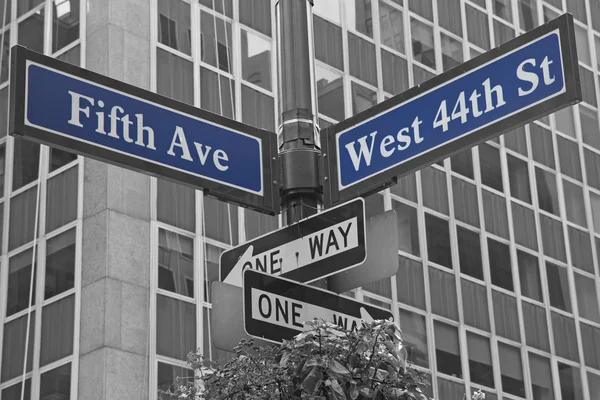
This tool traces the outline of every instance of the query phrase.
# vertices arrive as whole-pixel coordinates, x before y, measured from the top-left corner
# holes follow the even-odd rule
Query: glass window
[[[210,298],[212,283],[219,280],[219,262],[220,256],[223,251],[223,249],[217,247],[209,244],[206,244],[205,249],[206,271],[204,275],[203,283],[204,289],[204,301],[211,302],[211,296]],[[190,279],[186,279],[188,286],[193,286],[193,281]]]
[[[163,44],[191,56],[191,34],[190,11],[190,5],[180,0],[158,0],[158,41]]]
[[[399,196],[416,203],[417,199],[416,176],[414,172],[398,178],[398,183],[390,188],[392,194],[398,196]]]
[[[592,65],[591,60],[588,37],[587,29],[575,24],[575,37],[576,41],[577,49],[578,60],[583,63],[587,65]]]
[[[419,245],[417,212],[416,209],[403,203],[396,201],[392,201],[392,206],[397,215],[399,242],[398,246],[399,250],[405,251],[416,256],[420,256]]]
[[[399,255],[399,267],[396,276],[396,281],[398,297],[398,301],[418,308],[424,310],[425,310],[425,298],[424,283],[423,268],[422,263]]]
[[[479,233],[457,226],[458,247],[459,253],[459,259],[461,272],[470,276],[483,280],[482,260]]]
[[[0,144],[0,198],[4,197],[4,186],[5,170],[6,144],[4,144],[6,143]]]
[[[581,124],[582,138],[583,142],[597,149],[600,149],[600,138],[598,124],[598,114],[597,110],[588,108],[587,106],[581,105],[579,108],[580,112],[579,112]]]
[[[194,266],[193,239],[163,229],[159,229],[159,250],[158,287],[184,296],[193,297],[193,293],[188,293],[187,289],[186,280],[194,281]]]
[[[44,8],[38,9],[40,10],[18,24],[18,44],[28,47],[29,49],[40,53],[44,52],[43,46],[44,40]]]
[[[594,279],[576,273],[574,274],[575,282],[575,288],[578,306],[579,314],[582,317],[595,322],[600,323],[600,315],[598,307],[598,301],[595,283]]]
[[[587,227],[584,200],[582,187],[564,179],[563,180],[563,188],[567,218],[571,222]]]
[[[577,400],[583,400],[583,392],[582,388],[580,372],[579,368],[559,362],[558,365],[559,375],[561,390],[562,399]]]
[[[483,143],[479,148],[480,167],[482,183],[499,191],[503,191],[502,176],[502,172],[499,149]]]
[[[513,213],[512,217],[514,225],[514,229],[515,241],[519,244],[534,250],[538,250],[536,223],[534,210],[511,201],[512,213]]]
[[[596,373],[588,372],[588,377],[589,393],[590,399],[593,399],[596,394],[600,393],[600,376],[595,374]],[[534,399],[537,400],[539,399]]]
[[[16,138],[14,141],[13,186],[13,191],[18,189],[34,181],[38,178],[38,169],[40,145],[25,139]]]
[[[277,217],[275,217],[260,213],[249,209],[245,209],[246,231],[246,239],[250,240],[272,231],[278,228],[278,221]]]
[[[429,267],[429,278],[431,297],[432,311],[437,314],[453,320],[458,321],[457,292],[455,282],[455,277],[452,273],[446,272],[434,267]]]
[[[241,31],[241,38],[242,78],[256,85],[271,91],[271,45],[270,41],[266,40],[259,36],[243,29]]]
[[[451,156],[451,167],[452,171],[456,172],[469,178],[474,179],[473,164],[472,154],[471,149],[467,149],[455,154]]]
[[[45,0],[22,0],[17,2],[17,17],[19,17],[39,5],[45,2],[43,1]]]
[[[545,357],[540,356],[534,353],[529,353],[529,362],[533,396],[533,400],[554,400],[554,397],[550,361]]]
[[[585,364],[594,368],[600,369],[600,329],[589,325],[588,324],[580,323],[582,342],[583,353],[584,353]]]
[[[21,394],[24,393],[24,399],[31,399],[31,378],[27,378],[25,382],[25,388],[23,392],[22,387],[22,383],[20,382],[2,390],[2,399],[21,399]]]
[[[379,2],[381,39],[381,43],[401,53],[404,53],[404,32],[402,11],[383,2]]]
[[[400,325],[403,333],[404,343],[408,353],[408,361],[425,368],[429,367],[428,358],[427,334],[425,316],[409,311],[400,308],[399,311],[400,321]]]
[[[518,5],[520,24],[521,29],[528,31],[532,29],[538,25],[537,10],[537,0],[518,0]]]
[[[534,347],[545,351],[550,352],[550,345],[548,333],[548,326],[546,316],[546,309],[532,304],[527,301],[522,302],[523,312],[523,318],[527,344]]]
[[[357,114],[370,108],[377,104],[377,94],[376,92],[356,83],[357,82],[351,82],[352,94],[352,104],[353,114]]]
[[[274,131],[274,98],[250,88],[242,84],[241,95],[242,93],[242,118],[243,122],[256,127],[272,131]]]
[[[457,35],[462,36],[462,28],[461,7],[460,0],[446,0],[444,1],[438,2],[437,6],[438,10],[438,14],[439,22],[440,26],[444,28]]]
[[[505,198],[483,189],[482,195],[486,230],[489,232],[509,240],[508,229],[508,219]]]
[[[462,43],[442,33],[441,34],[442,56],[443,68],[445,71],[463,63],[463,56]]]
[[[2,43],[3,48],[2,61],[0,75],[0,82],[3,83],[7,81],[9,77],[8,73],[9,73],[9,57],[11,45],[10,44],[10,31],[5,30],[3,35],[3,45]],[[5,131],[6,123],[2,127],[2,131],[3,135],[6,135]],[[6,96],[8,95],[8,88],[5,88]],[[4,103],[7,104],[7,102]]]
[[[337,23],[341,23],[340,10],[340,5],[339,0],[318,0],[314,2],[313,8],[313,12],[320,15],[324,16],[333,21]]]
[[[27,314],[4,324],[2,362],[1,381],[4,382],[23,374],[23,369],[25,350],[25,345],[27,334]],[[27,347],[27,371],[31,371],[32,367],[34,337],[35,327],[35,310],[30,315],[29,337]],[[5,393],[3,390],[1,398],[5,398]]]
[[[490,50],[490,41],[487,15],[466,4],[466,10],[467,30],[469,41],[485,50]]]
[[[46,225],[46,232],[50,232],[76,219],[77,215],[78,193],[78,167],[73,167],[64,172],[49,179],[47,185],[47,202]]]
[[[489,338],[478,335],[467,331],[467,341],[469,361],[469,366],[471,381],[491,388],[495,388],[491,356],[490,342]]]
[[[589,2],[590,6],[590,16],[591,14],[590,20],[594,29],[597,31],[600,31],[600,3],[596,1],[591,1]]]
[[[52,238],[47,241],[46,250],[45,298],[48,299],[66,291],[74,287],[75,255],[75,229],[71,229]]]
[[[31,293],[31,303],[35,302],[35,290],[36,286],[35,267],[32,279],[32,250],[30,249],[11,257],[9,261],[9,270],[7,296],[6,315],[9,316],[22,310],[27,309],[30,303],[30,291]],[[33,278],[33,285],[31,282]]]
[[[50,371],[46,372],[41,375],[40,390],[40,399],[43,400],[57,399],[66,400],[70,398],[71,386],[71,364],[69,363],[61,366]]]
[[[157,48],[157,93],[188,104],[194,104],[193,85],[189,84],[193,81],[193,66],[191,62],[159,48]]]
[[[580,230],[569,226],[568,229],[569,238],[571,254],[571,259],[574,267],[578,268],[587,272],[594,273],[594,267],[592,257],[592,251],[589,232]]]
[[[574,142],[564,138],[557,136],[557,144],[561,169],[562,173],[576,180],[582,181],[582,176],[578,145]]]
[[[543,301],[539,269],[537,257],[523,251],[517,250],[517,255],[521,288],[521,293],[525,296],[541,302]]]
[[[492,290],[492,294],[496,333],[499,335],[515,341],[521,341],[518,317],[517,302],[516,298],[512,296],[496,290]]]
[[[385,50],[381,50],[383,87],[384,90],[394,95],[401,93],[409,88],[408,75],[408,70],[407,61]]]
[[[158,362],[157,380],[158,400],[176,400],[177,396],[170,396],[160,392],[172,391],[175,389],[173,384],[178,377],[184,379],[188,378],[193,379],[194,375],[193,371],[189,369]]]
[[[435,75],[429,71],[424,69],[420,67],[416,64],[413,64],[413,73],[414,85],[419,85],[428,80],[432,79]]]
[[[542,164],[553,169],[555,168],[554,156],[554,152],[552,140],[552,135],[550,131],[536,124],[533,123],[529,125],[531,142],[532,146],[533,159]]]
[[[342,29],[340,27],[316,15],[315,15],[313,21],[315,38],[319,39],[314,41],[315,58],[332,66],[343,71]],[[326,2],[317,2],[317,4],[329,3],[325,1]],[[338,3],[332,0],[331,3]]]
[[[433,6],[431,0],[409,0],[408,5],[409,9],[419,15],[433,22]]]
[[[316,82],[318,94],[318,107],[319,113],[339,121],[345,120],[344,103],[344,97],[343,78],[341,73],[334,72],[317,64],[315,66]]]
[[[12,250],[34,239],[35,212],[35,208],[37,192],[37,186],[28,190],[13,197],[11,201],[10,214],[9,245],[9,250]]]
[[[506,148],[514,151],[524,156],[528,156],[525,126],[521,126],[503,135],[505,143]]]
[[[50,147],[49,171],[52,172],[78,159],[76,154],[75,154],[58,149]]]
[[[576,138],[575,131],[574,121],[573,114],[573,107],[568,107],[560,110],[554,113],[555,120],[556,124],[556,129],[561,132],[566,134],[571,137]]]
[[[231,23],[227,22],[223,19],[214,16],[201,10],[201,61],[209,64],[226,72],[232,72],[231,68],[232,64],[231,58],[232,54],[231,48],[232,44],[232,34]]]
[[[581,84],[583,101],[584,101],[596,108],[597,104],[595,86],[593,75],[593,73],[587,69],[580,66],[579,67]]]
[[[494,28],[495,42],[496,46],[499,46],[507,42],[515,37],[514,29],[495,19],[493,24]]]
[[[452,177],[453,191],[455,216],[459,220],[477,227],[480,226],[477,194],[476,186],[459,178]]]
[[[425,218],[426,231],[428,255],[429,261],[439,264],[448,268],[452,269],[450,240],[449,233],[448,221],[442,219],[426,213]]]
[[[157,295],[156,350],[157,354],[181,360],[186,360],[188,352],[196,348],[196,324],[195,305],[193,304],[161,295]]]
[[[535,171],[537,187],[538,200],[540,209],[552,213],[556,215],[560,215],[558,199],[558,192],[556,184],[556,178],[554,174],[548,171],[536,167]]]
[[[540,228],[542,235],[544,254],[559,260],[566,262],[566,253],[562,223],[555,219],[539,214],[540,224]]]
[[[512,13],[511,0],[493,0],[492,3],[494,14],[499,17],[507,21],[512,23]]]
[[[490,332],[490,313],[488,307],[487,295],[485,286],[484,286],[463,278],[461,282],[464,316],[465,323],[480,329]]]
[[[217,114],[230,118],[234,118],[235,104],[235,86],[234,81],[224,76],[206,68],[200,66],[200,86],[202,89],[200,95],[200,104],[202,108]],[[258,83],[261,78],[257,75],[255,83]]]
[[[60,60],[76,66],[80,66],[81,58],[81,52],[80,45],[76,45],[67,51],[63,52],[58,56],[56,58]]]
[[[359,32],[370,37],[373,37],[373,30],[371,0],[344,0],[348,28]]]
[[[78,1],[60,0],[54,0],[53,9],[53,26],[52,45],[53,53],[73,42],[79,38],[79,15],[80,13]]]
[[[498,343],[498,350],[500,359],[502,386],[503,391],[517,396],[525,398],[525,391],[521,358],[519,349],[502,343]]]
[[[69,296],[51,303],[43,308],[42,317],[42,321],[40,355],[40,366],[46,365],[73,354],[74,331],[75,305],[74,295]]]
[[[271,36],[271,4],[270,0],[255,0],[251,2],[243,1],[239,3],[240,22],[266,35]]]
[[[433,167],[427,167],[421,170],[423,201],[425,206],[447,215],[449,213],[447,183],[445,172]]]
[[[11,15],[11,5],[12,1],[11,0],[5,1],[7,0],[0,0],[0,22],[1,26],[5,26],[8,23],[10,23]]]
[[[511,196],[523,201],[531,204],[531,197],[529,177],[528,166],[527,162],[511,155],[507,155],[508,168],[510,184]]]
[[[351,33],[348,34],[348,39],[350,74],[355,77],[360,79],[374,86],[377,86],[377,75],[375,57],[375,48],[374,44]]]
[[[434,321],[436,358],[437,360],[437,371],[443,373],[456,377],[461,378],[462,376],[461,360],[459,347],[458,332],[456,327],[438,321]]]
[[[232,18],[233,14],[233,9],[232,0],[200,0],[200,4],[212,9],[221,14],[223,14],[231,18]]]
[[[587,24],[587,20],[585,6],[585,0],[571,0],[567,2],[566,3],[567,7],[567,11],[573,13],[574,17],[579,20]]]
[[[157,220],[189,231],[194,232],[196,223],[195,220],[195,190],[189,187],[178,184],[158,177],[157,182]]]
[[[594,35],[595,50],[596,54],[596,59],[597,67],[600,71],[600,36],[598,36]]]
[[[589,185],[594,188],[600,190],[600,155],[587,149],[584,149],[584,157],[585,165],[587,172],[587,180]]]
[[[488,238],[488,246],[490,270],[492,284],[499,286],[508,290],[513,290],[513,284],[511,266],[509,245],[507,245]]]
[[[415,60],[429,67],[434,69],[436,68],[434,44],[433,31],[432,27],[413,18],[411,18],[411,30],[412,42],[413,56]]]
[[[572,312],[570,296],[569,294],[568,277],[567,269],[552,263],[546,261],[546,267],[550,301],[550,305],[568,312]]]

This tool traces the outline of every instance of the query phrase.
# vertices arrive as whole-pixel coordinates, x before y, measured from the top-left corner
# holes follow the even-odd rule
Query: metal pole
[[[281,164],[282,182],[281,194],[282,200],[282,208],[285,212],[285,224],[291,224],[316,213],[319,205],[322,191],[319,180],[318,170],[320,151],[314,123],[315,109],[312,99],[313,85],[311,75],[314,65],[311,49],[312,43],[309,30],[311,25],[313,0],[277,0],[276,7],[278,26],[278,57],[281,121],[278,144]]]

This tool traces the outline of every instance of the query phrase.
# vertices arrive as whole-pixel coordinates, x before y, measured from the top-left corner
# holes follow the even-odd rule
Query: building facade
[[[275,132],[278,122],[275,0],[0,0],[0,214],[0,399],[170,399],[158,390],[168,388],[175,376],[191,376],[185,362],[188,351],[199,348],[210,358],[225,361],[229,355],[211,346],[211,283],[218,279],[218,262],[221,251],[280,227],[282,216],[267,216],[206,197],[200,191],[8,136],[9,48],[17,44],[158,93]],[[600,400],[600,125],[600,0],[314,0],[315,90],[321,128],[344,119],[482,53],[566,11],[574,14],[584,101],[400,179],[398,185],[366,199],[368,217],[392,209],[398,213],[398,275],[345,294],[390,309],[402,326],[413,365],[431,375],[430,394],[441,400],[456,400],[481,388],[489,399]]]

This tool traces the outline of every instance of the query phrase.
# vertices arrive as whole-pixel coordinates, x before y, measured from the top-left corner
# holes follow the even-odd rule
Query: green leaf
[[[328,374],[332,377],[343,382],[350,381],[351,377],[350,371],[340,363],[333,359],[329,359],[327,365],[328,369],[327,370]]]
[[[316,365],[310,372],[307,376],[302,383],[302,389],[311,394],[315,393],[319,387],[323,380],[323,374]]]

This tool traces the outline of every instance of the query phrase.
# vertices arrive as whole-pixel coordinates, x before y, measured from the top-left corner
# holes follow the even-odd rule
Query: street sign
[[[365,233],[364,200],[360,198],[307,218],[297,223],[267,234],[222,253],[220,259],[220,280],[231,285],[242,287],[242,271],[247,268],[261,271],[273,275],[282,275],[300,282],[310,282],[350,268],[363,262],[366,258]]]
[[[321,132],[321,144],[326,167],[324,182],[324,200],[326,208],[359,196],[364,196],[394,184],[398,176],[420,169],[452,154],[492,138],[535,119],[581,100],[581,92],[572,15],[566,14],[407,91]]]
[[[156,176],[167,178],[203,190],[219,199],[239,204],[265,213],[276,214],[279,210],[279,190],[274,183],[276,175],[277,139],[275,134],[231,120],[174,100],[57,60],[29,50],[21,46],[14,46],[12,50],[10,133],[41,143]]]
[[[244,272],[243,279],[244,327],[248,335],[275,342],[291,339],[303,330],[303,322],[319,318],[334,323],[347,329],[355,329],[361,326],[361,320],[368,322],[381,319],[393,319],[392,313],[388,310],[350,299],[325,290],[295,282],[291,280],[261,273],[247,268]]]

